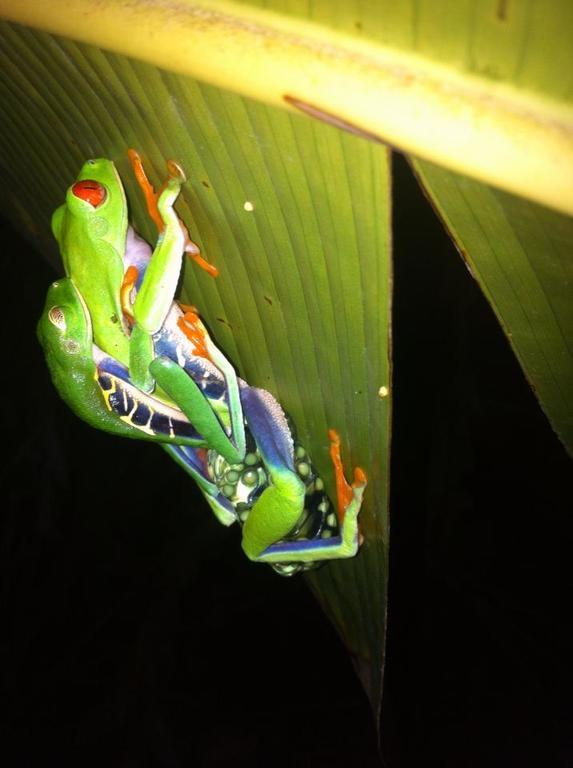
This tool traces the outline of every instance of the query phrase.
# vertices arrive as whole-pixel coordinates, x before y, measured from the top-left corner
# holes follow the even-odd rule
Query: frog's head
[[[97,380],[97,367],[94,357],[94,349],[92,335],[92,323],[85,302],[71,280],[66,277],[52,284],[48,292],[44,311],[38,325],[38,338],[44,349],[46,359],[53,383],[60,396],[79,417],[94,426],[117,433],[122,431],[122,424],[115,415],[110,416],[102,398],[102,392]]]
[[[43,313],[40,319],[37,330],[39,340],[43,348],[54,382],[59,390],[66,389],[66,381],[74,371],[92,363],[92,326],[90,316],[84,301],[70,279],[64,278],[52,284],[49,289]]]
[[[83,165],[75,181],[67,191],[65,203],[56,210],[52,218],[52,229],[61,249],[63,246],[64,233],[77,228],[83,241],[91,236],[109,242],[118,253],[122,253],[125,245],[128,222],[127,217],[127,203],[121,180],[113,162],[104,158],[90,159]]]

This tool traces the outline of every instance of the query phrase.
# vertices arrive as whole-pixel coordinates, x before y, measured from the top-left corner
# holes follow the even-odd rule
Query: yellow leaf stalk
[[[511,86],[470,75],[419,56],[355,38],[317,24],[223,0],[196,2],[191,0],[127,2],[123,0],[0,0],[0,17],[136,58],[276,106],[300,109],[344,127],[377,138],[409,153],[573,215],[573,107]]]

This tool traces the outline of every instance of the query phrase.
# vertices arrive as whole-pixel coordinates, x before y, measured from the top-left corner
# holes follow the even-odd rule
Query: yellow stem
[[[321,118],[380,139],[410,153],[573,215],[573,107],[504,84],[496,83],[437,64],[416,55],[356,39],[317,24],[223,0],[196,2],[190,0],[133,2],[122,0],[0,0],[0,17],[152,63],[274,105],[306,111]]]

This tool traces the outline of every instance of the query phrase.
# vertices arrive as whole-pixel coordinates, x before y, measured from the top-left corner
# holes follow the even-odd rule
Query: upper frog
[[[91,159],[84,164],[76,180],[67,191],[65,204],[57,209],[52,220],[53,231],[60,247],[66,273],[84,300],[92,320],[95,343],[104,351],[128,367],[133,382],[144,391],[152,392],[156,385],[148,367],[154,358],[153,335],[161,329],[173,303],[185,250],[199,258],[198,249],[189,239],[187,232],[172,208],[186,176],[175,162],[168,163],[169,176],[157,195],[150,188],[147,205],[154,210],[159,228],[158,239],[138,288],[136,300],[131,304],[129,297],[137,279],[128,276],[138,268],[130,270],[127,203],[120,178],[112,161],[105,159]],[[132,151],[132,162],[143,175],[138,154]]]

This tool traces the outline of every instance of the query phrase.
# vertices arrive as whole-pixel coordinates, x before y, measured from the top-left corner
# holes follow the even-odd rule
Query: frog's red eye
[[[72,193],[77,197],[89,203],[95,208],[99,206],[106,199],[106,190],[104,186],[97,181],[89,180],[83,180],[75,183],[72,187]]]

